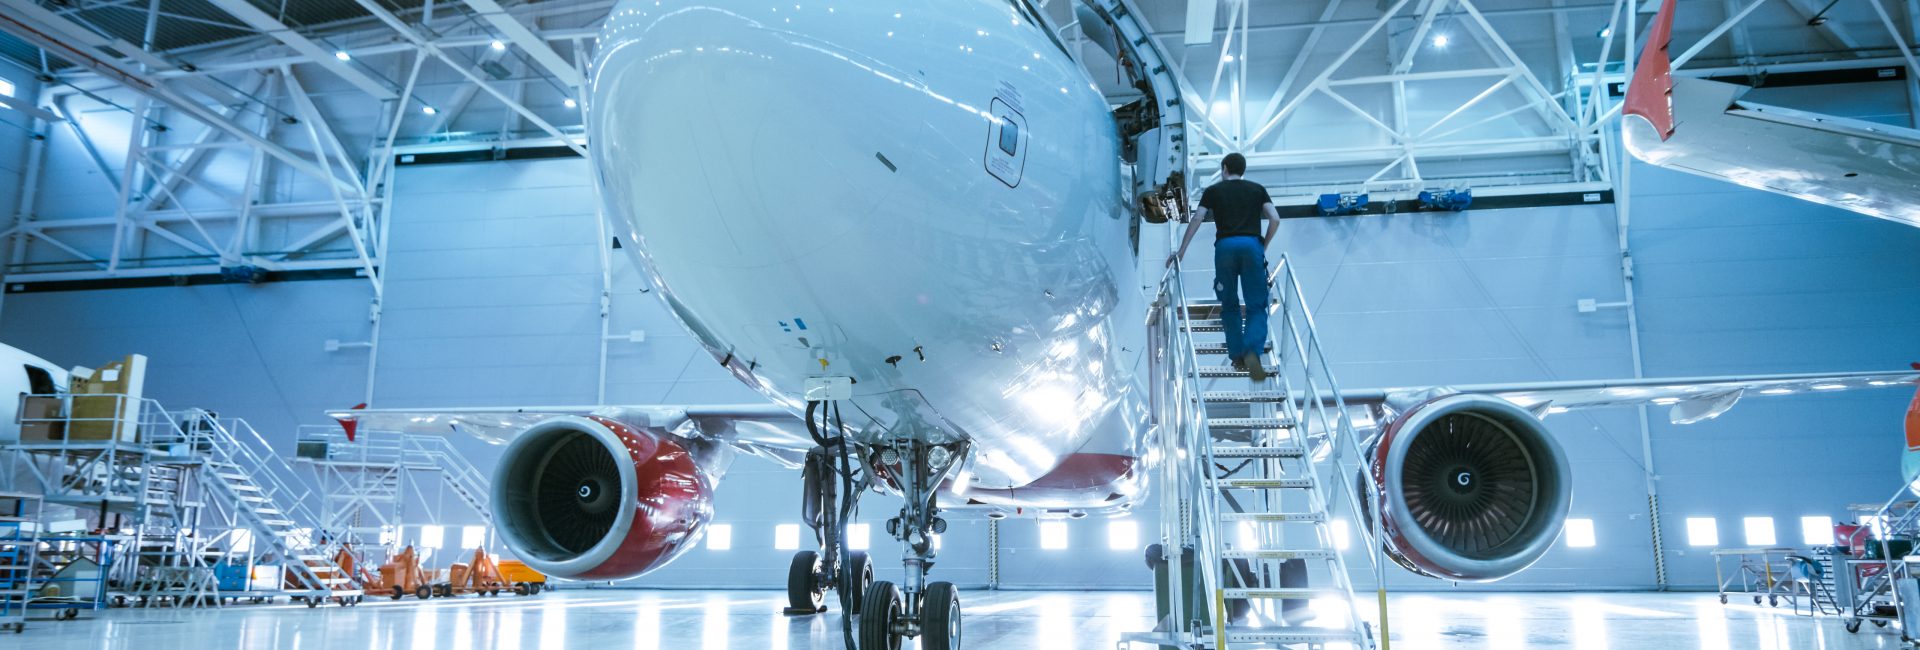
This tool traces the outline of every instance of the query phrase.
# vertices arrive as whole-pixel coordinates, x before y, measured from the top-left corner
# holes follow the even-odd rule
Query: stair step
[[[1311,479],[1227,479],[1214,481],[1216,487],[1228,489],[1306,489],[1312,487]]]
[[[1353,630],[1345,629],[1302,627],[1252,628],[1236,627],[1228,627],[1225,635],[1228,643],[1247,643],[1280,645],[1293,644],[1317,644],[1343,641],[1354,644],[1362,643],[1361,636]]]
[[[1348,597],[1347,593],[1339,589],[1323,588],[1229,588],[1221,590],[1224,598],[1231,600],[1295,600],[1319,598],[1338,598],[1344,600]]]
[[[294,556],[297,561],[307,562],[312,561],[326,561],[331,559],[323,555],[297,555],[299,556]]]
[[[1227,349],[1225,343],[1201,343],[1194,346],[1195,353],[1201,355],[1223,355],[1227,354]],[[1263,353],[1272,352],[1272,347],[1270,344],[1261,349]]]
[[[1231,550],[1222,552],[1222,557],[1230,559],[1286,560],[1301,559],[1332,559],[1336,556],[1334,551],[1319,549],[1298,549],[1296,550]]]
[[[279,527],[291,527],[295,522],[291,520],[281,519],[262,519],[262,523],[268,526]]]
[[[1291,429],[1294,423],[1290,418],[1207,418],[1207,425],[1214,429],[1256,429],[1260,430]]]
[[[1299,458],[1305,455],[1304,448],[1296,446],[1253,447],[1237,446],[1214,447],[1212,453],[1215,459],[1248,458]]]
[[[1220,515],[1223,521],[1264,523],[1313,522],[1321,522],[1326,520],[1325,514],[1314,512],[1273,512],[1269,513],[1227,513]]]
[[[1199,377],[1207,378],[1251,377],[1247,371],[1236,370],[1230,367],[1204,367],[1198,370]],[[1270,376],[1278,374],[1278,370],[1274,368],[1268,368],[1267,371]]]
[[[1189,331],[1194,332],[1220,332],[1224,330],[1223,322],[1218,319],[1198,319],[1186,321],[1186,326]]]
[[[1207,403],[1274,403],[1288,401],[1285,393],[1281,391],[1209,391],[1202,394],[1203,401]]]

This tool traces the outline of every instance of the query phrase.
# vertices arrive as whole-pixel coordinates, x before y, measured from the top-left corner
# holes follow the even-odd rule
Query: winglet
[[[1675,128],[1671,97],[1673,87],[1669,49],[1676,0],[1664,0],[1661,8],[1649,27],[1647,38],[1628,89],[1623,109],[1624,114],[1639,116],[1653,126],[1663,142],[1672,135]]]
[[[1920,390],[1917,390],[1915,397],[1911,404],[1905,418],[1905,429],[1908,451],[1920,450]],[[1916,370],[1920,370],[1920,363],[1912,363],[1912,367]]]
[[[352,417],[335,417],[336,421],[340,424],[349,442],[354,442],[358,423],[356,418]],[[349,410],[361,410],[367,407],[367,403],[360,403]]]

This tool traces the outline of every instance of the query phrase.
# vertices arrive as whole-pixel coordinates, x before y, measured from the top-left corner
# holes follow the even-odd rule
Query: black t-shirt
[[[1263,185],[1243,179],[1234,179],[1221,182],[1207,188],[1202,195],[1200,206],[1208,210],[1216,225],[1217,233],[1216,240],[1237,236],[1262,237],[1261,224],[1264,214],[1263,206],[1271,202],[1271,196]]]

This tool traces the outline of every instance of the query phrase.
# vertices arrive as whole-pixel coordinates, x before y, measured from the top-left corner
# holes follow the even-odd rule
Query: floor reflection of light
[[[503,650],[520,650],[522,633],[521,612],[519,608],[504,609],[499,613],[500,617],[499,623],[493,631],[492,638],[481,646],[489,646]]]
[[[1442,622],[1438,599],[1418,596],[1396,598],[1390,611],[1389,631],[1400,638],[1406,646],[1420,648],[1440,647],[1443,642],[1441,626]]]
[[[473,647],[472,631],[473,625],[470,611],[464,609],[458,611],[453,617],[453,637],[452,642],[454,648],[468,648]]]
[[[772,618],[772,622],[769,636],[772,642],[771,650],[789,650],[789,617],[782,613],[775,613]]]
[[[1755,620],[1756,635],[1759,643],[1758,650],[1780,650],[1778,632],[1774,627],[1772,617],[1762,617]]]
[[[428,647],[437,647],[437,623],[438,613],[435,608],[428,606],[422,606],[416,610],[414,626],[412,632],[412,642],[411,647],[419,648]]]
[[[1577,650],[1607,650],[1609,643],[1608,631],[1604,614],[1592,603],[1576,599],[1573,603],[1572,636]]]
[[[1037,638],[1033,647],[1048,648],[1062,648],[1073,647],[1075,642],[1073,631],[1074,620],[1071,614],[1071,604],[1065,596],[1046,596],[1038,599],[1039,626]]]
[[[636,650],[659,650],[660,644],[661,611],[657,601],[649,599],[642,602],[637,613],[634,617]]]
[[[560,601],[549,601],[539,610],[540,618],[540,647],[545,648],[565,647],[567,639],[567,615],[566,606]]]
[[[707,650],[726,650],[728,646],[728,624],[730,611],[725,597],[717,595],[708,597],[703,613],[703,647]]]
[[[1525,633],[1519,620],[1510,613],[1521,610],[1521,605],[1503,597],[1486,598],[1484,608],[1476,608],[1478,613],[1487,617],[1482,619],[1485,629],[1488,643],[1485,647],[1495,649],[1523,649],[1525,644]]]
[[[1721,605],[1711,601],[1704,601],[1696,606],[1696,622],[1700,639],[1701,650],[1731,650],[1726,619]]]

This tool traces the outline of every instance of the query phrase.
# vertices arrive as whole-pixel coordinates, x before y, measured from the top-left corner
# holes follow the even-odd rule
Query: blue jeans
[[[1257,237],[1235,236],[1219,240],[1215,247],[1215,291],[1222,308],[1222,317],[1229,359],[1238,360],[1248,353],[1259,354],[1267,343],[1269,294],[1266,282],[1267,267],[1263,247]]]

